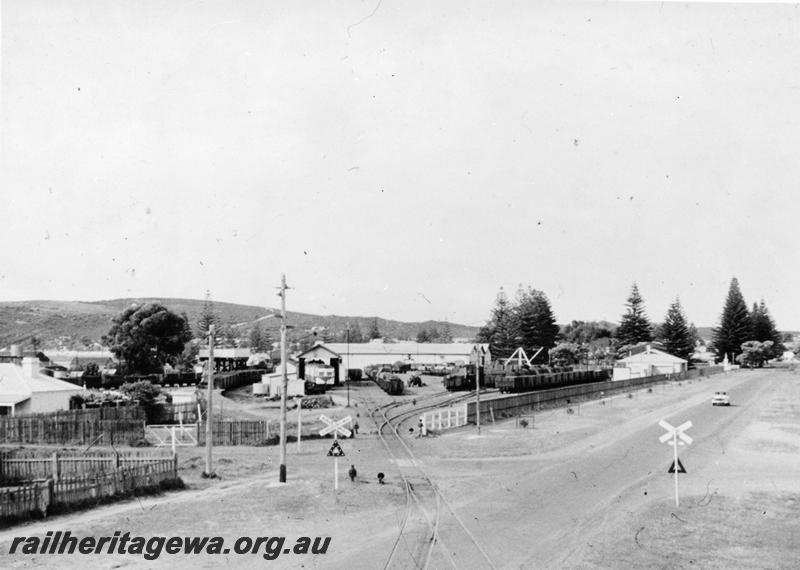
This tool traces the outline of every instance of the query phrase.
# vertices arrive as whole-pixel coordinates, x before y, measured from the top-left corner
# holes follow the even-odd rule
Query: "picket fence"
[[[57,479],[50,476],[14,487],[0,489],[0,523],[6,524],[33,516],[45,516],[55,507],[68,507],[109,497],[122,496],[132,493],[139,489],[154,489],[165,483],[174,484],[178,482],[177,456],[117,456],[106,457],[105,465],[114,464],[121,460],[121,465],[104,472],[92,470],[100,465],[99,458],[82,462],[75,462],[75,457],[69,458],[65,457],[58,461],[51,458],[49,467],[69,465],[68,460],[81,467],[72,470],[67,477],[64,472],[59,473]],[[34,473],[46,470],[36,458],[18,458],[17,466],[28,460],[29,468],[17,468],[19,472]],[[89,472],[77,474],[82,469]],[[66,458],[68,463],[61,463]],[[4,468],[7,462],[3,459]]]
[[[267,444],[271,436],[277,434],[277,429],[270,426],[270,422],[257,420],[212,420],[212,444],[216,446],[263,445]],[[198,425],[197,445],[205,445],[206,439],[204,423]]]

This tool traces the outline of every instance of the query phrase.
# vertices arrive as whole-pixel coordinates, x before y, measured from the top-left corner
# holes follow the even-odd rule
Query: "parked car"
[[[712,406],[718,406],[716,405],[725,406],[730,406],[730,401],[729,397],[726,392],[716,392],[712,400]]]

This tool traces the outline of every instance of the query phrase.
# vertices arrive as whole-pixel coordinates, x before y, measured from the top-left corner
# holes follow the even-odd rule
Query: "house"
[[[52,412],[69,409],[69,401],[72,395],[83,393],[83,387],[42,374],[39,370],[40,363],[37,358],[23,357],[21,365],[9,363],[0,363],[0,415],[11,415]]]
[[[613,380],[621,380],[665,374],[675,374],[685,372],[688,365],[688,361],[647,345],[644,350],[617,361],[614,366]]]
[[[96,364],[101,371],[107,371],[116,369],[117,365],[113,353],[109,351],[49,351],[47,356],[52,364],[64,367],[71,372],[82,372],[88,364]]]
[[[399,361],[413,365],[428,365],[479,362],[484,366],[492,362],[488,344],[464,343],[421,343],[413,342],[379,343],[374,342],[362,343],[319,343],[298,356],[298,372],[300,378],[305,378],[305,367],[307,363],[316,362],[333,366],[334,370],[334,385],[347,377],[347,369],[363,369],[370,365],[393,364]]]
[[[279,365],[274,372],[268,373],[262,375],[260,384],[257,383],[253,385],[253,395],[268,395],[272,397],[280,395],[282,388],[282,369]],[[305,396],[305,381],[297,377],[297,361],[290,358],[287,361],[287,396]]]

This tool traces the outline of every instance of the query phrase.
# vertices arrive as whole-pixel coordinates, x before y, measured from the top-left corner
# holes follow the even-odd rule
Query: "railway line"
[[[444,405],[458,403],[475,396],[469,393],[455,395],[445,392],[434,394],[418,401],[412,408],[408,409],[408,402],[395,402],[374,408],[370,414],[377,427],[378,436],[398,468],[406,491],[406,505],[396,538],[383,568],[468,568],[472,567],[496,568],[476,538],[463,523],[415,456],[411,448],[402,435],[403,423],[421,413]]]

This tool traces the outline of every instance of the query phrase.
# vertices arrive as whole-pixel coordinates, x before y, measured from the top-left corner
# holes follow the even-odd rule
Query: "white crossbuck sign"
[[[672,439],[681,439],[682,441],[676,443],[679,445],[688,444],[692,443],[693,439],[683,432],[693,426],[692,421],[688,421],[676,427],[663,420],[659,421],[659,425],[668,431],[659,438],[660,442],[664,443]]]
[[[319,419],[327,426],[319,431],[320,436],[323,436],[333,432],[335,439],[341,434],[341,436],[347,438],[351,436],[351,431],[343,426],[352,422],[351,416],[347,416],[339,420],[333,420],[322,414]]]
[[[693,439],[684,432],[694,425],[689,420],[677,427],[673,426],[664,420],[660,420],[658,424],[668,432],[661,435],[659,441],[663,443],[669,442],[673,447],[673,452],[674,456],[673,463],[673,469],[675,484],[675,503],[677,508],[679,505],[678,476],[679,472],[685,472],[678,459],[677,450],[678,445],[691,444]]]

